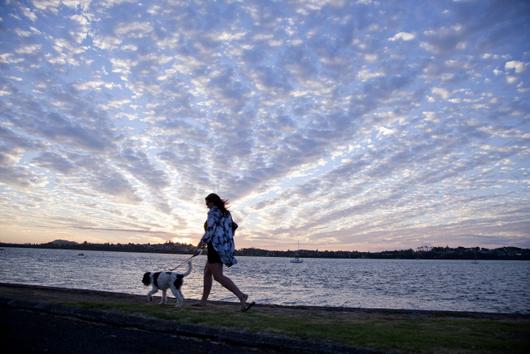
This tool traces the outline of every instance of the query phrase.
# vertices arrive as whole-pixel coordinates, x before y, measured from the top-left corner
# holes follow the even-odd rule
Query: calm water
[[[259,303],[295,305],[341,306],[371,308],[394,308],[440,310],[530,313],[530,261],[480,261],[476,264],[471,261],[390,260],[346,259],[305,259],[303,264],[291,264],[287,258],[239,257],[239,264],[225,271],[243,291],[248,293]],[[82,251],[84,256],[79,255],[80,251],[6,248],[0,251],[0,282],[32,284],[70,288],[89,289],[138,294],[147,294],[147,289],[140,283],[144,271],[159,271],[171,268],[189,256],[183,255]],[[193,273],[184,281],[183,292],[186,298],[200,298],[202,290],[202,271],[205,261],[205,256],[195,257]],[[215,282],[210,299],[236,301],[235,297]]]

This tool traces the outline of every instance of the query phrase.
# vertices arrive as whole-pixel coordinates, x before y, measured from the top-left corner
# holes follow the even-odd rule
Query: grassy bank
[[[204,308],[186,307],[178,309],[170,305],[110,303],[106,302],[79,302],[72,305],[90,309],[111,310],[132,314],[140,314],[156,318],[175,321],[179,323],[247,330],[253,332],[266,332],[286,335],[297,338],[317,340],[321,339],[358,347],[420,353],[460,353],[464,352],[483,353],[530,353],[530,319],[496,318],[475,318],[463,316],[396,314],[381,313],[290,309],[269,307],[257,307],[246,313],[238,313],[233,305],[214,305]]]

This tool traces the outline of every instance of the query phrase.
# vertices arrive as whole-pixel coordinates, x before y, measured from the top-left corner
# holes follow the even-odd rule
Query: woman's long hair
[[[228,200],[224,200],[220,198],[217,194],[213,193],[211,193],[205,198],[206,202],[210,202],[214,204],[214,206],[215,206],[220,209],[220,211],[224,214],[228,213],[227,205],[229,204]]]

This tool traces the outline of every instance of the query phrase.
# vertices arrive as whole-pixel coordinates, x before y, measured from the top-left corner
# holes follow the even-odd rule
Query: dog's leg
[[[148,302],[152,302],[152,295],[156,293],[158,290],[157,288],[153,287],[151,291],[147,294],[147,300]]]
[[[165,304],[166,302],[166,292],[167,290],[165,289],[163,290],[162,291],[162,298],[159,304]]]
[[[179,288],[178,290],[179,298],[179,302],[180,306],[184,305],[184,298],[181,291],[180,290]]]
[[[183,298],[181,293],[179,289],[178,290],[175,286],[171,286],[170,288],[172,293],[174,296],[176,301],[176,305],[177,307],[182,306],[183,302]]]

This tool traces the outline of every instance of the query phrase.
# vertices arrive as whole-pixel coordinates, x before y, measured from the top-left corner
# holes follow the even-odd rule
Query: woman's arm
[[[197,243],[197,248],[202,248],[206,246],[205,242],[204,244],[201,237],[201,242],[200,240],[198,244]],[[203,227],[204,228],[204,232],[206,232],[207,231],[208,223],[209,222],[205,221]]]
[[[200,244],[206,244],[211,241],[211,239],[213,236],[218,223],[218,218],[217,214],[214,210],[210,210],[208,213],[207,225],[204,236],[202,238]]]

